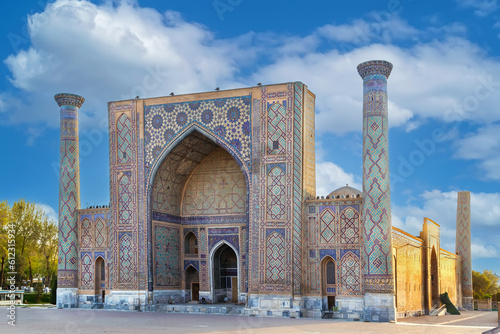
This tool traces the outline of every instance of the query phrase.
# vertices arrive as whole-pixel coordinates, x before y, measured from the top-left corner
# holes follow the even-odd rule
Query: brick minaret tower
[[[364,320],[385,322],[390,321],[395,321],[395,306],[394,283],[392,263],[391,216],[390,181],[388,147],[387,79],[392,71],[392,64],[386,61],[375,60],[361,63],[357,68],[358,72],[363,79],[363,189],[364,203],[363,208],[365,264],[364,269],[364,287],[365,293],[364,304]]]
[[[72,308],[77,307],[78,277],[78,247],[77,224],[77,211],[80,207],[79,149],[78,112],[80,107],[83,103],[84,99],[78,95],[68,94],[58,94],[54,97],[60,108],[60,163],[59,186],[59,240],[58,275],[57,304],[59,308]]]
[[[473,310],[473,294],[472,279],[471,256],[471,227],[470,192],[466,191],[458,192],[456,234],[456,252],[462,259],[462,264],[461,268],[462,274],[462,307],[468,310]]]

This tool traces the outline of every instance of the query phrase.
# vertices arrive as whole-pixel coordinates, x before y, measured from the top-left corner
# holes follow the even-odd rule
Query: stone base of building
[[[474,308],[474,306],[473,297],[463,297],[462,300],[462,308],[466,310],[473,310]]]
[[[146,310],[147,302],[147,291],[120,291],[112,290],[109,295],[105,295],[105,300],[103,304],[103,309],[118,310],[130,310],[141,311]]]
[[[186,290],[154,290],[152,293],[152,304],[155,305],[177,304],[181,304],[186,303],[189,299],[187,295]]]
[[[281,317],[296,318],[303,317],[303,301],[302,297],[296,297],[277,295],[252,294],[248,299],[248,304],[244,315],[253,316]]]
[[[387,322],[396,321],[396,317],[395,298],[394,294],[378,293],[365,293],[364,299],[363,320],[366,322]]]
[[[77,308],[78,306],[78,288],[57,288],[56,293],[56,299],[57,307],[60,308]]]
[[[334,318],[339,319],[345,319],[354,320],[358,321],[363,319],[364,315],[364,301],[363,297],[337,297],[336,300],[337,311],[334,312]]]
[[[362,320],[364,308],[364,302],[363,297],[336,297],[335,302],[336,311],[328,310],[328,298],[319,296],[318,297],[306,296],[303,299],[303,309],[301,310],[303,317],[312,318],[321,318],[325,312],[331,312],[333,318],[351,320],[357,321]]]
[[[414,310],[410,311],[406,311],[396,312],[396,318],[405,318],[422,316],[426,314],[425,310]]]

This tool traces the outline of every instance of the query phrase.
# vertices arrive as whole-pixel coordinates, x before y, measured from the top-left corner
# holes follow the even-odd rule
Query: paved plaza
[[[6,316],[2,316],[3,320],[0,326],[0,333],[24,333],[28,334],[47,333],[66,333],[70,334],[87,333],[110,333],[114,334],[137,333],[266,333],[361,333],[365,334],[374,333],[481,333],[496,326],[497,320],[497,312],[464,312],[459,316],[448,315],[439,317],[431,316],[419,317],[400,320],[397,324],[385,323],[370,323],[336,320],[246,317],[238,316],[199,315],[175,313],[106,311],[102,310],[62,309],[32,307],[28,308],[18,307],[16,311],[16,327],[8,326]],[[0,313],[8,314],[7,307],[0,307]]]

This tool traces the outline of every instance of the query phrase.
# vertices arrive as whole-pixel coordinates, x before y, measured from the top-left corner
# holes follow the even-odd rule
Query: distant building
[[[213,303],[231,302],[245,304],[245,315],[317,317],[337,306],[337,316],[368,321],[390,321],[396,318],[429,312],[439,301],[439,294],[446,291],[455,305],[471,308],[472,302],[470,251],[470,199],[468,191],[459,193],[457,216],[457,254],[441,249],[439,225],[426,217],[419,237],[392,227],[389,174],[387,105],[387,81],[393,65],[384,61],[371,61],[358,65],[358,71],[363,79],[363,192],[346,185],[321,198],[316,196],[315,163],[315,95],[301,82],[267,85],[223,91],[109,102],[110,207],[80,209],[78,111],[84,100],[77,95],[59,94],[55,97],[61,112],[61,160],[59,222],[59,255],[57,305],[64,308],[100,306],[113,309],[160,309],[168,303],[185,303],[192,300]]]

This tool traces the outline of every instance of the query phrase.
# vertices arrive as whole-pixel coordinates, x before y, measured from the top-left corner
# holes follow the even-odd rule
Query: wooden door
[[[199,299],[199,284],[198,282],[196,282],[191,283],[191,292],[192,296],[191,297],[193,301],[198,301]]]
[[[231,277],[231,281],[232,295],[232,302],[237,303],[238,301],[238,290],[237,281],[238,283],[237,277]]]

